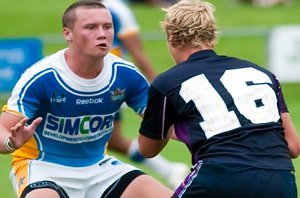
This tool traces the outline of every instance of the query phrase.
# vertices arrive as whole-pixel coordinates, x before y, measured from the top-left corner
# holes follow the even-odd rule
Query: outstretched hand
[[[10,129],[11,130],[11,134],[10,139],[13,146],[16,149],[20,148],[23,145],[32,138],[37,126],[42,122],[42,118],[40,117],[36,118],[30,125],[26,126],[26,122],[30,119],[26,118],[23,119]]]

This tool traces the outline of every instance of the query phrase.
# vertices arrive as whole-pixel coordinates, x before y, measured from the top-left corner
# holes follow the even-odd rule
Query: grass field
[[[221,35],[216,50],[219,53],[248,59],[267,68],[268,58],[267,48],[268,34],[276,25],[292,24],[299,24],[300,20],[299,10],[300,6],[297,0],[293,6],[278,6],[270,8],[258,8],[247,5],[238,4],[235,0],[211,0],[216,6],[216,15]],[[1,10],[0,14],[1,24],[0,38],[39,37],[45,42],[43,53],[45,56],[65,46],[61,36],[61,15],[66,6],[75,0],[56,1],[50,0],[28,0],[24,1],[12,0],[0,0],[0,6]],[[163,72],[173,64],[172,60],[167,50],[162,31],[160,30],[159,23],[163,18],[163,12],[158,8],[139,5],[130,5],[136,15],[141,27],[142,34],[145,39],[144,47],[152,61],[157,72]],[[296,127],[300,133],[300,83],[295,83],[291,84],[282,84],[284,94]],[[12,191],[12,188],[8,178],[10,167],[10,155],[0,155],[0,198],[11,198],[15,197]],[[162,155],[171,160],[178,161],[182,161],[190,164],[189,154],[184,146],[177,142],[171,142],[164,150]],[[129,138],[136,136],[140,120],[134,114],[131,110],[125,108],[124,119],[124,130]],[[298,181],[298,189],[300,189],[300,158],[293,161],[296,168],[296,178]],[[7,96],[1,95],[0,103],[1,107],[5,103]],[[125,161],[127,161],[126,157],[118,156]],[[158,175],[153,175],[160,179]],[[244,32],[245,29],[250,31]]]

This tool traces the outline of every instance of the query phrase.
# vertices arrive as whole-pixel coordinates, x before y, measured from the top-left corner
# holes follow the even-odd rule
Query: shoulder
[[[26,69],[21,76],[15,86],[14,89],[23,89],[20,87],[29,87],[29,86],[33,87],[33,85],[36,85],[42,82],[47,84],[52,83],[48,80],[52,80],[55,75],[61,73],[62,67],[61,69],[63,55],[63,51],[59,51],[51,55],[45,57],[31,66]]]
[[[170,90],[175,89],[181,85],[181,84],[184,80],[184,76],[182,74],[182,69],[186,68],[185,65],[181,64],[177,65],[176,65],[168,70],[158,75],[151,84],[153,87],[163,93],[165,93],[169,91]]]
[[[255,63],[248,60],[236,58],[233,58],[233,60],[238,61],[238,64],[242,66],[240,67],[250,67],[260,71],[260,72],[264,73],[270,77],[273,78],[276,76],[270,71],[266,68]]]
[[[133,68],[137,68],[136,67],[133,63],[122,58],[111,53],[109,53],[105,56],[104,61],[105,64],[113,65],[124,66]]]
[[[56,70],[61,66],[62,62],[63,54],[64,50],[62,50],[55,53],[45,57],[31,66],[26,69],[22,76],[23,78],[23,75],[35,76],[36,78],[42,75],[42,73],[44,73],[51,70]]]
[[[106,57],[104,58],[105,64],[105,65],[109,65],[113,67],[112,68],[117,70],[119,72],[128,72],[139,73],[137,74],[141,75],[141,73],[139,69],[133,63],[122,58],[111,53],[108,53]]]

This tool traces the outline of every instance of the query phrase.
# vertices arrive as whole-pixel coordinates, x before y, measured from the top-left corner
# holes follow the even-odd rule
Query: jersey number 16
[[[274,91],[268,84],[272,83],[269,77],[264,73],[253,68],[244,68],[240,69],[226,70],[220,79],[220,80],[234,100],[235,105],[241,114],[255,124],[278,121],[280,117],[277,105],[277,99]],[[241,126],[240,122],[235,112],[233,111],[229,111],[224,101],[208,80],[204,74],[202,74],[189,79],[182,83],[180,94],[186,103],[193,101],[196,107],[204,119],[205,120],[199,123],[205,133],[207,138],[209,138],[217,134],[232,130]],[[257,106],[255,101],[260,101],[264,105]],[[247,85],[247,82],[253,82],[253,85]]]

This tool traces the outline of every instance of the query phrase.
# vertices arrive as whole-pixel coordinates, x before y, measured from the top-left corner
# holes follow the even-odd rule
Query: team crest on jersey
[[[66,101],[66,97],[63,93],[59,93],[55,92],[56,93],[53,93],[50,99],[51,104],[52,103],[56,103],[60,104],[61,103],[65,103]]]
[[[122,101],[124,99],[125,95],[125,89],[116,88],[114,91],[111,91],[111,100],[114,102],[118,101]]]

